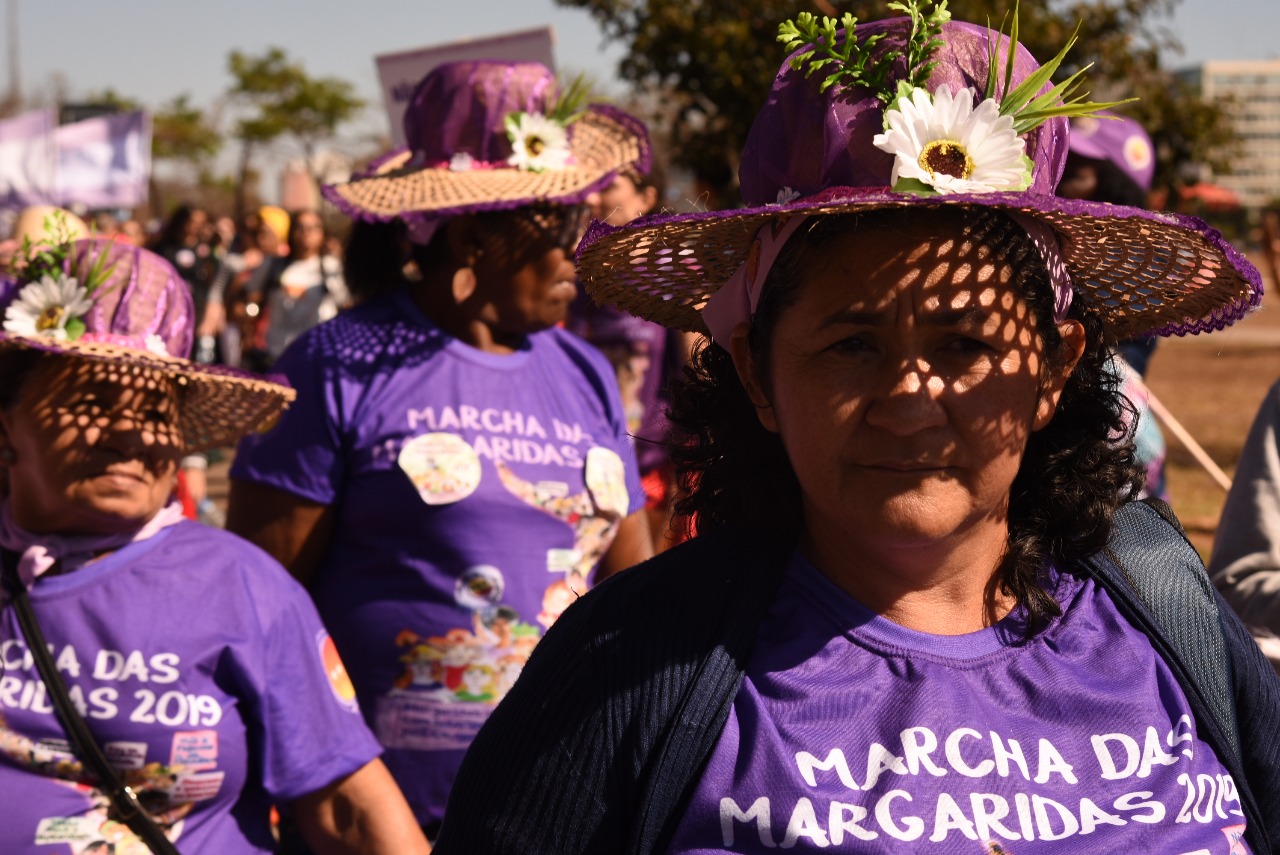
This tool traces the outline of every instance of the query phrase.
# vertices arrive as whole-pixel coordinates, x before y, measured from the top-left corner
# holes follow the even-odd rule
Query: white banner
[[[0,206],[17,209],[36,204],[51,204],[56,202],[55,181],[57,154],[52,132],[57,122],[52,108],[30,112],[0,122]]]
[[[151,164],[151,117],[141,110],[133,113],[103,116],[58,127],[54,132],[57,151],[56,194],[59,204],[65,207],[77,203],[90,208],[132,208],[146,204]]]
[[[448,62],[475,59],[492,59],[506,61],[533,61],[542,63],[554,72],[554,30],[547,27],[455,42],[374,57],[390,123],[392,144],[396,147],[404,146],[403,117],[409,100],[418,83],[436,66]]]

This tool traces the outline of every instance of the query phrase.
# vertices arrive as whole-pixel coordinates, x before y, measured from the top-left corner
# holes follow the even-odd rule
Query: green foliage
[[[182,94],[161,106],[152,116],[152,152],[155,159],[186,161],[199,165],[216,155],[223,144],[223,136],[204,111],[192,105],[187,94]]]
[[[273,46],[259,57],[232,50],[228,60],[228,69],[234,81],[228,93],[246,112],[235,122],[233,136],[248,144],[271,142],[285,135],[293,136],[310,155],[317,142],[334,135],[339,125],[351,119],[366,105],[356,94],[351,83],[335,78],[312,78],[302,66],[292,61],[282,49]]]
[[[939,37],[943,24],[950,20],[946,0],[935,4],[926,0],[933,8],[926,14],[917,0],[887,3],[887,8],[904,13],[910,17],[912,24],[906,48],[907,76],[895,87],[888,84],[895,60],[904,56],[903,51],[895,49],[874,50],[885,34],[877,34],[859,42],[856,32],[857,17],[846,12],[839,21],[826,15],[820,19],[806,11],[779,25],[777,39],[790,54],[799,51],[789,60],[792,68],[803,71],[807,65],[806,78],[821,70],[826,74],[820,85],[820,91],[825,92],[834,85],[866,87],[883,103],[890,106],[905,92],[922,85],[937,63],[929,61],[934,51],[943,44]],[[839,40],[839,29],[843,29],[843,41]]]

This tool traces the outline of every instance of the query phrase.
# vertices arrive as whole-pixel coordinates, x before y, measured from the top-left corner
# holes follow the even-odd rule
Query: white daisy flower
[[[44,275],[39,281],[30,283],[21,289],[17,297],[6,311],[3,327],[10,334],[29,336],[46,336],[61,340],[67,340],[67,325],[70,320],[80,318],[89,311],[93,304],[86,289],[80,286],[75,278]]]
[[[537,172],[562,169],[567,166],[572,156],[565,127],[541,114],[535,113],[513,113],[506,118],[506,129],[514,150],[507,163],[521,170]]]
[[[879,148],[895,156],[891,179],[895,189],[901,179],[914,179],[943,194],[1022,190],[1029,186],[1031,177],[1024,156],[1025,141],[1014,132],[1012,116],[1000,116],[998,105],[994,100],[985,100],[974,107],[972,90],[964,89],[954,96],[945,85],[931,95],[921,88],[914,89],[909,99],[899,100],[897,108],[885,112],[886,131],[874,138],[873,143]]]

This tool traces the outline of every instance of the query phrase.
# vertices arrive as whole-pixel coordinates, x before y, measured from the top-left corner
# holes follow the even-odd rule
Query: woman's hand
[[[309,845],[320,855],[421,855],[430,852],[430,847],[404,797],[380,759],[374,759],[357,771],[321,789],[293,801],[291,807],[300,831]]]

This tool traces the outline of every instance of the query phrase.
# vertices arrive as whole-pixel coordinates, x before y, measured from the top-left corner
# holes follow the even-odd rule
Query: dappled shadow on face
[[[87,518],[118,518],[123,522],[148,518],[170,498],[177,462],[185,451],[179,424],[180,392],[172,379],[160,371],[139,365],[57,356],[44,357],[23,383],[19,396],[4,418],[14,459],[10,469],[12,493],[16,513],[62,529],[63,521]]]
[[[558,248],[569,254],[575,249],[590,219],[589,209],[584,206],[535,205],[476,217],[485,257],[495,270],[515,272]]]
[[[1038,257],[1012,259],[989,243],[966,233],[965,224],[953,217],[922,216],[914,220],[835,232],[808,242],[799,266],[797,295],[778,321],[771,348],[770,395],[786,448],[805,496],[806,510],[842,520],[841,530],[899,532],[904,537],[942,535],[981,516],[1005,518],[1010,489],[1031,432],[1046,422],[1041,400],[1054,385],[1045,358],[1045,337],[1023,293]]]

